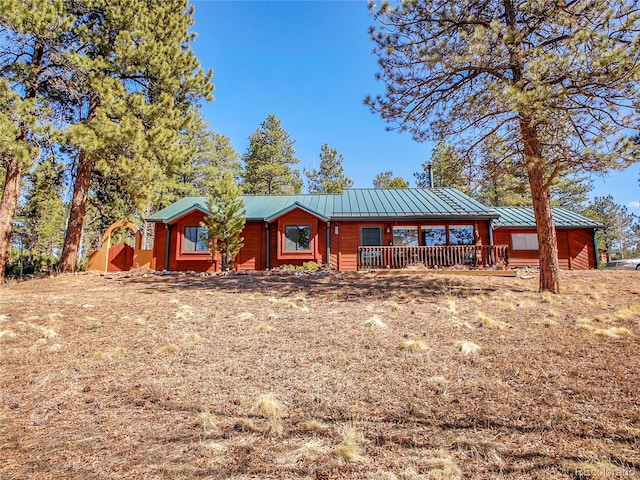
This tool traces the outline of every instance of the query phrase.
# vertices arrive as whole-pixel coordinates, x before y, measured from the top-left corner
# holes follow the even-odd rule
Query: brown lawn
[[[537,279],[418,274],[406,275],[337,274],[317,277],[159,277],[154,275],[108,278],[85,273],[0,286],[0,479],[117,479],[194,478],[229,479],[532,479],[640,478],[640,274],[636,272],[562,272],[562,295],[547,296],[536,293]]]

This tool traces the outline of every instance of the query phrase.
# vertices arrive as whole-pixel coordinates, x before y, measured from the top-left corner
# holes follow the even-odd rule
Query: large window
[[[393,227],[393,246],[419,246],[418,237],[418,230],[417,226],[405,226],[401,227]]]
[[[511,233],[512,247],[513,250],[538,250],[538,241],[537,234],[533,233],[516,233],[512,234]]]
[[[449,245],[475,245],[474,227],[471,225],[464,225],[462,226],[449,226]]]
[[[183,252],[205,252],[209,250],[207,243],[206,236],[206,230],[199,226],[194,226],[190,227],[185,227],[184,233],[184,237]]]
[[[287,225],[285,228],[285,241],[284,250],[289,251],[309,251],[310,247],[311,229],[310,225]]]
[[[382,231],[381,227],[361,227],[361,246],[382,246]]]
[[[426,226],[422,227],[423,239],[423,244],[426,246],[437,246],[446,245],[446,226]]]

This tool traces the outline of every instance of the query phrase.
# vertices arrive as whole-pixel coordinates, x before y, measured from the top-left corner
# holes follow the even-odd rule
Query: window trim
[[[285,254],[306,254],[313,253],[313,230],[311,224],[285,224],[283,228],[283,239],[282,252]],[[287,248],[287,228],[294,227],[299,229],[302,227],[308,228],[309,233],[308,244],[308,248],[304,249],[297,249],[292,250]],[[297,241],[295,245],[299,245],[299,241]]]

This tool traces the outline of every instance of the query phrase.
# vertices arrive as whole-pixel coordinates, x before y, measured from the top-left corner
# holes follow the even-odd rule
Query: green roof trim
[[[506,227],[517,228],[535,228],[536,224],[534,214],[533,207],[494,207],[494,209],[499,215],[499,219],[493,222],[494,228]],[[552,213],[555,226],[560,229],[567,228],[593,228],[597,229],[604,228],[604,225],[588,218],[561,207],[553,207]]]
[[[441,219],[447,218],[460,219],[491,219],[499,217],[493,209],[482,204],[454,188],[432,188],[430,189],[347,189],[341,194],[260,195],[243,195],[247,220],[259,220],[270,221],[297,207],[325,220],[370,219],[422,219],[426,218]],[[193,210],[197,209],[209,214],[206,197],[186,197],[163,209],[147,218],[151,222],[170,223]]]

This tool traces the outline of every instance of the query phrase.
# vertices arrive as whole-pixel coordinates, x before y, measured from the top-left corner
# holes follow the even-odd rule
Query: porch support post
[[[164,270],[166,273],[169,269],[170,244],[171,225],[165,223],[166,233],[165,259],[164,262]]]
[[[492,248],[494,244],[493,233],[493,219],[490,219],[488,223],[489,244]],[[493,248],[490,249],[489,258],[489,265],[493,266],[496,262],[495,256],[494,255]]]
[[[331,251],[330,244],[331,237],[330,232],[330,221],[328,220],[326,224],[326,264],[327,268],[331,268],[331,264],[330,251]]]
[[[270,269],[270,234],[269,225],[268,221],[265,221],[266,235],[266,258],[265,269],[268,270]]]

